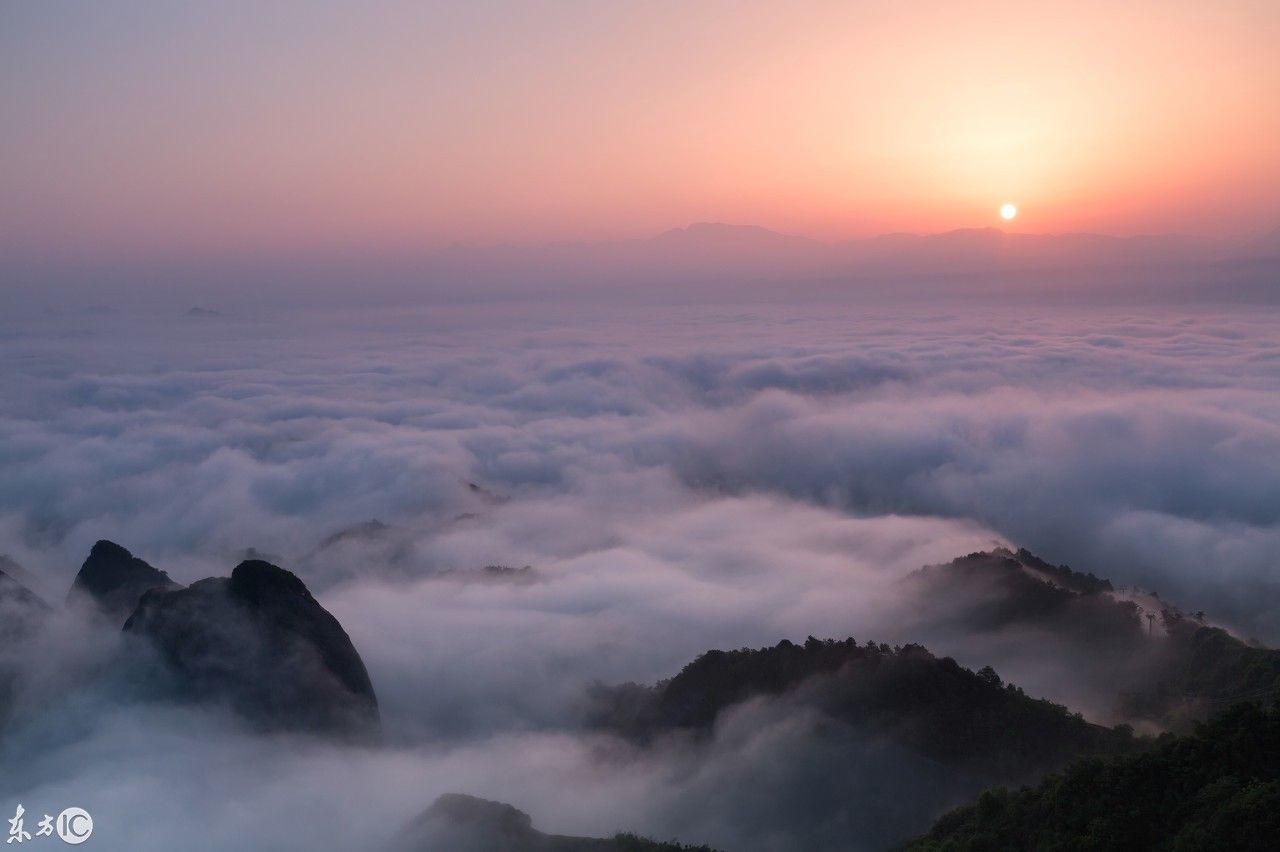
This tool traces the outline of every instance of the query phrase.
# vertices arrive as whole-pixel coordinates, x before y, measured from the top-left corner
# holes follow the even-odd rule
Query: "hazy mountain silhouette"
[[[12,642],[31,633],[47,616],[51,609],[40,597],[2,570],[0,570],[0,641]]]
[[[599,289],[624,284],[695,294],[705,287],[776,285],[786,292],[801,288],[880,295],[962,291],[997,292],[1013,287],[1019,293],[1067,287],[1083,293],[1095,287],[1134,294],[1184,297],[1202,287],[1253,287],[1266,296],[1271,279],[1223,280],[1213,264],[1237,256],[1245,248],[1182,235],[1151,235],[1120,237],[1086,233],[1038,234],[1008,232],[995,228],[960,229],[936,234],[889,234],[869,239],[829,242],[778,233],[762,227],[698,222],[648,238],[591,243],[571,242],[526,246],[451,247],[428,258],[423,281],[463,280],[483,290]]]
[[[1133,601],[1117,595],[1111,583],[1090,573],[1078,573],[1065,566],[1054,566],[1026,550],[1012,551],[1000,547],[991,551],[971,553],[945,564],[921,568],[904,579],[900,586],[919,604],[928,620],[973,633],[997,632],[1023,623],[1066,636],[1083,645],[1127,652],[1146,647],[1147,625],[1141,620],[1141,608]]]
[[[352,525],[337,531],[324,538],[319,545],[320,550],[332,547],[340,542],[355,539],[369,539],[376,538],[390,530],[390,526],[375,518]]]
[[[51,607],[11,575],[22,573],[16,564],[6,556],[0,555],[0,651],[9,651],[19,647],[43,626],[52,611]],[[6,724],[18,675],[18,660],[6,654],[0,654],[0,732]]]
[[[607,839],[545,834],[533,828],[530,816],[510,805],[460,794],[447,794],[440,797],[408,825],[392,845],[391,852],[519,852],[714,852],[709,847],[657,842],[624,833]]]
[[[24,577],[26,573],[8,556],[0,555],[0,636],[20,626],[29,619],[42,617],[52,609],[41,597],[29,589],[19,578]]]
[[[1184,728],[1237,700],[1280,700],[1280,651],[1253,645],[1206,621],[1205,613],[1188,613],[1151,593],[1136,589],[1115,589],[1110,581],[1049,563],[1026,550],[994,549],[916,571],[902,583],[924,615],[921,621],[947,625],[959,632],[976,635],[1015,631],[1021,643],[1038,646],[1043,656],[1076,661],[1079,677],[1113,696],[1115,718],[1165,728]]]

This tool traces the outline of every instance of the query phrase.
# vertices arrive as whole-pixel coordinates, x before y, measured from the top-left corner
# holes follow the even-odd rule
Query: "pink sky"
[[[113,257],[433,247],[449,243],[626,237],[700,220],[747,222],[825,238],[994,225],[1002,201],[1020,205],[1016,228],[1029,231],[1187,232],[1236,238],[1280,225],[1280,6],[1270,0],[993,3],[810,2],[481,3],[467,10],[432,4],[194,3],[166,7],[107,0],[89,10],[58,2],[0,10],[0,110],[8,118],[0,158],[0,249],[12,252]]]

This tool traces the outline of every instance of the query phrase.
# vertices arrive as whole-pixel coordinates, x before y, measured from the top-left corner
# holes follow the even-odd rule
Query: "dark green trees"
[[[1084,758],[1034,788],[1013,792],[1000,788],[984,793],[974,805],[951,812],[940,819],[929,833],[904,847],[915,852],[959,852],[966,850],[1159,850],[1186,852],[1197,850],[1272,850],[1280,843],[1280,705],[1266,711],[1255,705],[1238,705],[1188,736],[1164,735],[1149,753],[1109,759]]]

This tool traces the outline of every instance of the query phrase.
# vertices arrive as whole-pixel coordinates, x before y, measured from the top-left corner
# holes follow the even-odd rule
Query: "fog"
[[[1006,679],[1100,717],[1103,702],[1062,663],[1029,655],[1016,636],[970,637],[928,623],[898,582],[914,569],[999,543],[1027,547],[1049,560],[1146,588],[1246,635],[1280,641],[1275,570],[1280,554],[1280,322],[1268,307],[896,305],[793,301],[689,304],[512,303],[300,311],[230,301],[206,318],[166,307],[59,310],[0,322],[0,550],[22,567],[21,581],[57,607],[94,540],[112,538],[182,582],[228,574],[249,547],[297,573],[351,634],[379,694],[385,738],[379,747],[344,747],[301,738],[255,735],[216,708],[177,707],[142,699],[119,630],[61,611],[33,643],[4,650],[3,666],[22,675],[0,757],[0,808],[21,802],[37,817],[76,804],[95,816],[95,849],[374,848],[441,792],[458,791],[514,803],[548,831],[605,836],[621,829],[744,850],[795,849],[795,837],[768,827],[809,825],[808,849],[862,838],[869,848],[962,797],[940,786],[928,763],[864,732],[831,729],[785,701],[756,702],[728,714],[709,743],[636,750],[580,726],[588,685],[669,678],[701,651],[830,636],[892,642],[920,641],[972,668],[992,663]],[[831,736],[867,770],[837,791],[822,768]],[[825,795],[854,803],[840,824],[814,825]],[[494,564],[529,572],[483,572]]]

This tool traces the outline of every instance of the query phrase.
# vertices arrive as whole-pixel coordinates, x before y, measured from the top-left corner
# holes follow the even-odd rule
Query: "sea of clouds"
[[[915,624],[897,584],[910,570],[999,543],[1028,547],[1047,559],[1148,589],[1248,636],[1280,642],[1280,325],[1276,310],[792,305],[543,305],[524,303],[310,312],[225,310],[220,318],[105,310],[0,321],[0,550],[24,568],[21,579],[50,602],[60,602],[94,540],[110,537],[182,582],[228,573],[249,547],[298,573],[347,629],[368,666],[382,706],[386,744],[370,749],[250,735],[216,712],[140,703],[110,662],[120,638],[66,614],[14,663],[30,673],[13,731],[0,748],[0,809],[82,806],[94,813],[96,849],[371,849],[440,793],[457,790],[517,804],[544,830],[601,835],[624,829],[745,850],[796,849],[795,826],[806,826],[808,848],[875,847],[927,810],[955,803],[928,791],[934,769],[873,739],[844,746],[865,757],[865,784],[836,791],[822,787],[825,735],[819,722],[770,702],[740,708],[696,756],[678,748],[639,754],[579,727],[587,685],[668,678],[701,651],[826,636],[927,644],[973,668],[988,663],[1029,690],[1091,711],[1090,697],[1064,664]],[[862,803],[833,824],[814,824],[825,796]],[[531,570],[504,578],[478,571],[491,564]]]

